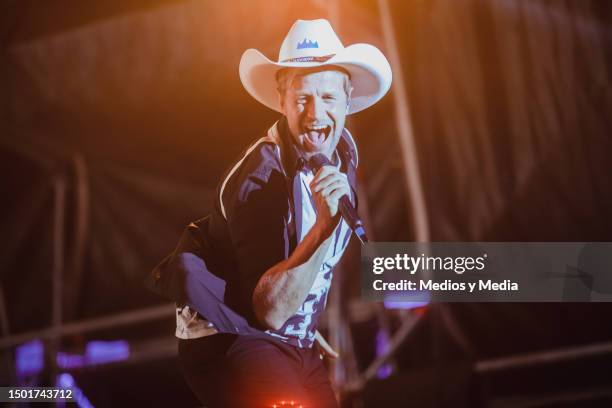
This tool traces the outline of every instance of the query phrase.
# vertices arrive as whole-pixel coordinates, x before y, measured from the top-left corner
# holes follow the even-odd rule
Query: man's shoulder
[[[272,140],[267,137],[258,140],[248,148],[243,155],[241,160],[234,165],[240,167],[234,172],[250,178],[255,178],[263,181],[267,181],[274,170],[282,171],[282,164],[280,158],[279,146]]]
[[[280,155],[279,145],[270,137],[263,137],[251,145],[234,164],[224,177],[220,185],[219,193],[222,214],[227,218],[226,209],[234,208],[247,201],[253,192],[264,190],[271,192],[282,193],[284,184],[279,181],[285,178]]]

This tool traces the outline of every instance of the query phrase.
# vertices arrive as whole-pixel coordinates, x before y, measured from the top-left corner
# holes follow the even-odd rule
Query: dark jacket
[[[175,250],[162,261],[145,279],[145,285],[153,291],[179,304],[188,304],[214,325],[218,331],[241,334],[255,334],[265,330],[255,318],[252,305],[252,294],[259,279],[266,270],[289,256],[297,245],[296,239],[291,188],[296,171],[306,164],[291,140],[284,117],[268,131],[268,135],[253,144],[225,176],[217,189],[214,210],[209,216],[188,225],[183,233]],[[356,147],[349,132],[345,130],[337,147],[341,162],[341,170],[346,173],[355,198],[357,155]]]

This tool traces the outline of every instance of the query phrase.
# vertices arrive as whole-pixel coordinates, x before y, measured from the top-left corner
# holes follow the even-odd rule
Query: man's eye
[[[334,101],[337,99],[333,96],[329,95],[328,96],[324,96],[323,99],[327,101]]]

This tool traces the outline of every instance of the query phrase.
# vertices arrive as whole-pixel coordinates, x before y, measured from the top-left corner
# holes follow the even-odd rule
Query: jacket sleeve
[[[289,208],[286,182],[273,144],[264,143],[249,154],[234,175],[230,175],[221,199],[225,208],[228,230],[236,261],[236,267],[233,273],[227,277],[228,282],[226,300],[229,305],[244,315],[251,324],[257,327],[262,327],[255,319],[252,302],[253,292],[260,278],[269,268],[288,257],[289,245],[286,226],[286,220]]]

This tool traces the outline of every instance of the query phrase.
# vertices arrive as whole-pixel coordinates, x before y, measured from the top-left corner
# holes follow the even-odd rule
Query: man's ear
[[[285,114],[284,103],[284,99],[285,101],[284,95],[277,89],[278,100],[279,102],[280,110],[283,115]]]

